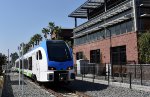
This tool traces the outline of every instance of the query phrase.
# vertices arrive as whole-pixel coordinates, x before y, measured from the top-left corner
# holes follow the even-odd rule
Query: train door
[[[44,66],[41,66],[43,61],[42,62],[43,57],[42,59],[42,53],[40,49],[38,52],[39,57],[38,55],[38,62],[39,72],[38,70],[39,77],[40,79],[40,74],[41,68]]]
[[[36,69],[37,71],[36,67],[37,69],[36,64],[36,54],[35,51],[32,55],[32,68],[33,74],[36,74]]]
[[[40,78],[40,72],[39,59],[39,51],[37,51],[36,54],[36,75],[38,81]]]

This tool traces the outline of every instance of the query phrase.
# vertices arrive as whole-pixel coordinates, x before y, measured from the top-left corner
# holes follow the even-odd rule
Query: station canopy
[[[89,9],[93,9],[97,8],[103,4],[104,2],[104,0],[87,0],[87,1],[74,11],[69,15],[69,17],[82,18],[87,18],[88,17],[87,14],[87,10]]]

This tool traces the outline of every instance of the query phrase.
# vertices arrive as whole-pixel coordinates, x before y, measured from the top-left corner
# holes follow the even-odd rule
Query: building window
[[[127,60],[126,55],[126,46],[117,46],[119,47],[114,47],[110,48],[112,49],[112,64],[115,65],[122,65],[126,64],[126,58]]]
[[[93,63],[100,63],[100,49],[96,49],[98,50],[91,50],[90,53],[90,62]]]
[[[126,22],[125,22],[121,24],[121,34],[126,33]]]
[[[133,29],[133,22],[132,21],[128,21],[127,24],[127,32],[131,32]]]
[[[83,52],[77,52],[76,55],[76,60],[83,59]]]
[[[115,31],[115,27],[111,27],[110,29],[111,33],[111,36],[116,35]],[[109,31],[109,33],[110,33],[110,32]]]
[[[120,33],[120,25],[117,25],[115,28],[116,35],[119,35]]]
[[[126,22],[119,23],[110,27],[107,27],[106,32],[105,34],[105,30],[101,30],[96,32],[91,33],[87,35],[82,36],[75,39],[74,38],[75,44],[75,45],[79,45],[85,43],[94,41],[98,39],[104,39],[106,37],[110,37],[110,30],[111,32],[111,36],[119,35],[124,33],[131,32],[134,30],[134,24],[132,19],[128,20],[130,21],[124,21]]]

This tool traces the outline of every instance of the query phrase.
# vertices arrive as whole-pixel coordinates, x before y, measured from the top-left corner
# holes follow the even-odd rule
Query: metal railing
[[[94,79],[103,80],[108,81],[108,85],[110,81],[115,82],[126,83],[130,84],[130,89],[131,87],[131,85],[134,84],[139,85],[150,86],[150,64],[133,64],[117,65],[113,65],[112,68],[110,64],[102,64],[92,63],[88,63],[86,64],[80,65],[80,67],[75,67],[76,75],[80,77],[82,77],[82,79],[86,78],[90,78],[93,79],[93,83],[94,81]],[[77,68],[81,68],[79,69],[77,71]]]

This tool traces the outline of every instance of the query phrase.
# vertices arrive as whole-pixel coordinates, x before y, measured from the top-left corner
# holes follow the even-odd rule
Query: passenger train
[[[16,70],[21,72],[27,76],[38,82],[58,82],[62,81],[69,82],[74,80],[75,79],[75,75],[74,71],[73,62],[72,50],[64,41],[60,40],[45,40],[40,43],[40,45],[34,48],[30,51],[24,55],[20,58],[15,61],[15,66]],[[24,69],[22,69],[22,63],[24,63]],[[20,67],[19,65],[20,63]]]

